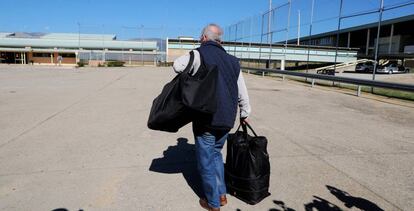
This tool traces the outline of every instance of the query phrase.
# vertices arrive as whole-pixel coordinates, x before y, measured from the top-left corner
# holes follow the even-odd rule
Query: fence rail
[[[343,83],[352,84],[360,86],[368,86],[376,88],[384,88],[398,90],[403,91],[414,92],[414,85],[386,82],[380,81],[376,81],[364,79],[359,79],[344,77],[327,75],[296,72],[283,70],[273,69],[252,68],[250,67],[243,67],[240,69],[250,71],[266,73],[274,73],[284,75],[315,79]],[[360,93],[360,88],[358,88],[358,96]],[[312,85],[314,82],[312,80]]]

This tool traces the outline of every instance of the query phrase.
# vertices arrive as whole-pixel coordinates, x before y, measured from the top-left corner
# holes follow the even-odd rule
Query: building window
[[[62,53],[58,55],[62,56],[64,58],[76,58],[76,55],[71,53]]]
[[[33,57],[49,57],[50,58],[51,57],[51,53],[33,53]]]

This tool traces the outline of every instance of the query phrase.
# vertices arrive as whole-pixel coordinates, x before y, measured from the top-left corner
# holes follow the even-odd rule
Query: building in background
[[[256,67],[261,68],[275,68],[284,70],[305,69],[308,63],[309,63],[311,67],[319,67],[333,64],[336,60],[339,63],[343,63],[356,62],[358,49],[356,48],[338,48],[337,52],[335,47],[327,46],[304,46],[277,44],[270,45],[265,43],[256,43],[234,42],[226,41],[222,43],[223,48],[230,54],[239,58],[242,66]],[[167,63],[172,64],[173,61],[180,56],[200,46],[199,40],[192,39],[188,37],[180,37],[177,39],[167,39],[167,48],[166,57]]]
[[[67,33],[18,33],[0,33],[0,63],[17,64],[58,64],[58,57],[62,58],[62,64],[69,65],[74,65],[78,62],[84,62],[91,65],[97,65],[107,61],[123,61],[127,65],[154,65],[159,59],[159,47],[156,40],[132,40],[122,41],[116,39],[116,35],[108,34],[89,34]]]

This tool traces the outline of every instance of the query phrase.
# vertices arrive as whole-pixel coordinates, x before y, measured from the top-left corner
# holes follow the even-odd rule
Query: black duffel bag
[[[151,109],[147,124],[148,128],[167,132],[177,132],[179,129],[192,121],[192,116],[191,111],[188,107],[183,104],[182,99],[181,82],[181,78],[183,74],[187,74],[191,67],[195,57],[191,53],[190,60],[183,73],[178,74],[173,80],[165,85],[162,90],[159,96],[154,99]]]
[[[216,97],[216,87],[218,72],[217,66],[213,65],[211,66],[205,64],[200,52],[201,65],[194,76],[191,76],[191,68],[194,61],[194,52],[190,50],[190,60],[184,71],[176,76],[172,81],[165,85],[160,95],[154,99],[147,124],[150,129],[171,132],[177,132],[182,127],[191,122],[193,118],[202,117],[206,117],[212,114],[216,111],[216,106],[217,102]]]
[[[154,99],[147,124],[148,128],[154,130],[158,130],[168,132],[177,132],[179,129],[192,121],[190,112],[187,107],[183,104],[181,99],[180,84],[180,75],[177,75],[172,81],[165,85],[161,93],[158,97]]]
[[[256,204],[265,198],[270,195],[269,190],[270,168],[269,156],[267,152],[267,139],[263,136],[257,136],[251,126],[247,123],[241,123],[235,134],[229,134],[227,141],[227,154],[225,166],[225,179],[228,193],[245,202],[252,205]],[[250,136],[247,131],[247,126],[253,132],[254,137]],[[244,129],[240,132],[240,126]]]
[[[191,76],[192,72],[188,70],[183,72],[181,80],[182,96],[182,100],[185,105],[193,110],[198,111],[205,114],[212,114],[216,112],[217,103],[216,96],[216,90],[218,74],[218,70],[217,65],[209,65],[205,64],[203,57],[200,51],[198,51],[200,55],[201,64],[195,75]],[[192,57],[194,57],[194,53],[192,50],[190,53],[190,62]]]

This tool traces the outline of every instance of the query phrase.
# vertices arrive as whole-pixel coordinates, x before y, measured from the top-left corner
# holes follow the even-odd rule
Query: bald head
[[[201,42],[214,41],[221,44],[223,31],[219,25],[215,24],[208,24],[208,25],[204,27],[201,34],[200,39]]]

